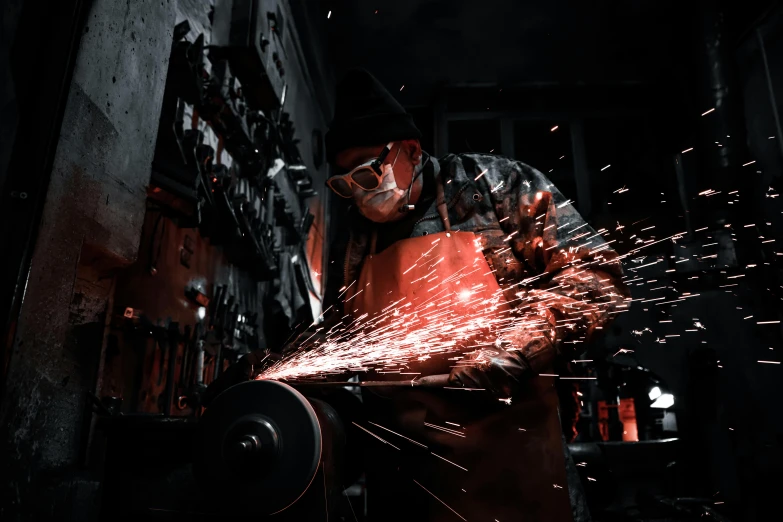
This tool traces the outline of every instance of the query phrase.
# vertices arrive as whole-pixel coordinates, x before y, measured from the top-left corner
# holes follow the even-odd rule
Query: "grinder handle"
[[[428,387],[430,388],[435,387],[439,388],[443,387],[447,387],[449,384],[448,380],[449,378],[449,374],[435,374],[437,375],[424,376],[420,378],[413,381],[413,386]]]
[[[289,382],[287,383],[294,386],[317,387],[349,387],[406,388],[416,387],[427,388],[439,388],[448,387],[449,374],[437,374],[435,375],[425,376],[412,380],[372,381],[351,382],[339,381],[334,382],[326,381],[311,382],[305,381],[296,382],[298,381]]]

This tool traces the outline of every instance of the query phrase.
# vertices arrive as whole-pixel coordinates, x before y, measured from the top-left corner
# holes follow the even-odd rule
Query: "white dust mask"
[[[385,164],[381,167],[383,175],[381,183],[377,189],[370,191],[366,191],[358,187],[353,187],[353,197],[360,212],[373,222],[382,223],[398,220],[405,215],[399,211],[403,201],[409,193],[409,190],[400,189],[396,182],[393,169],[400,151],[400,147],[391,165]]]

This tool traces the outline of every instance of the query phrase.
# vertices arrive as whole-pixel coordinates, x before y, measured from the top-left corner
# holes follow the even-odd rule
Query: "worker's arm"
[[[617,254],[611,247],[582,217],[543,174],[517,161],[506,179],[505,187],[493,194],[496,211],[503,230],[511,235],[509,245],[515,257],[529,269],[530,277],[520,282],[516,305],[519,310],[540,318],[541,332],[529,327],[520,328],[509,337],[513,344],[530,363],[533,369],[537,370],[558,354],[569,359],[580,353],[598,327],[603,327],[617,314],[628,306],[629,291],[622,281],[622,266]]]
[[[525,373],[537,373],[548,367],[555,356],[563,356],[569,360],[579,353],[596,329],[605,325],[619,312],[625,309],[629,293],[622,281],[622,266],[615,251],[584,220],[543,174],[520,162],[507,162],[507,172],[487,172],[486,181],[494,209],[504,233],[508,234],[506,246],[513,255],[513,261],[521,264],[522,280],[516,282],[514,306],[527,316],[521,326],[505,336],[511,343],[505,351],[488,357],[479,368],[485,370],[479,373],[456,375],[454,381],[466,385],[487,385],[487,377],[497,374],[502,383]],[[475,381],[472,377],[482,377],[483,381]]]

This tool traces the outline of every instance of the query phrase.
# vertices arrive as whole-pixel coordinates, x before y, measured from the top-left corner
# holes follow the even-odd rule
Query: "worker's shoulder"
[[[474,179],[486,178],[490,185],[495,186],[501,181],[507,181],[510,176],[518,176],[524,179],[534,179],[542,175],[536,169],[520,161],[508,157],[490,154],[474,153],[448,154],[439,160],[441,167],[451,174],[451,178],[458,179],[463,176],[469,179]]]
[[[449,167],[456,164],[462,165],[466,169],[474,166],[502,170],[511,169],[515,167],[519,162],[510,158],[503,156],[491,154],[475,153],[459,153],[457,154],[449,154],[439,160],[440,163]]]

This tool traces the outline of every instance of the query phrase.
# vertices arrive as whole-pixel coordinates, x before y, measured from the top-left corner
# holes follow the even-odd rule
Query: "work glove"
[[[517,393],[520,387],[533,373],[527,360],[521,353],[515,350],[507,351],[500,348],[478,350],[459,362],[449,375],[449,384],[456,387],[477,388],[486,389],[499,397],[511,397]]]
[[[470,353],[450,372],[449,381],[453,386],[487,389],[499,397],[511,397],[517,393],[526,380],[550,368],[556,353],[554,346],[555,334],[553,329],[542,331],[529,331],[523,328],[506,334],[504,342],[483,348]],[[472,339],[468,346],[480,343],[477,339]]]

